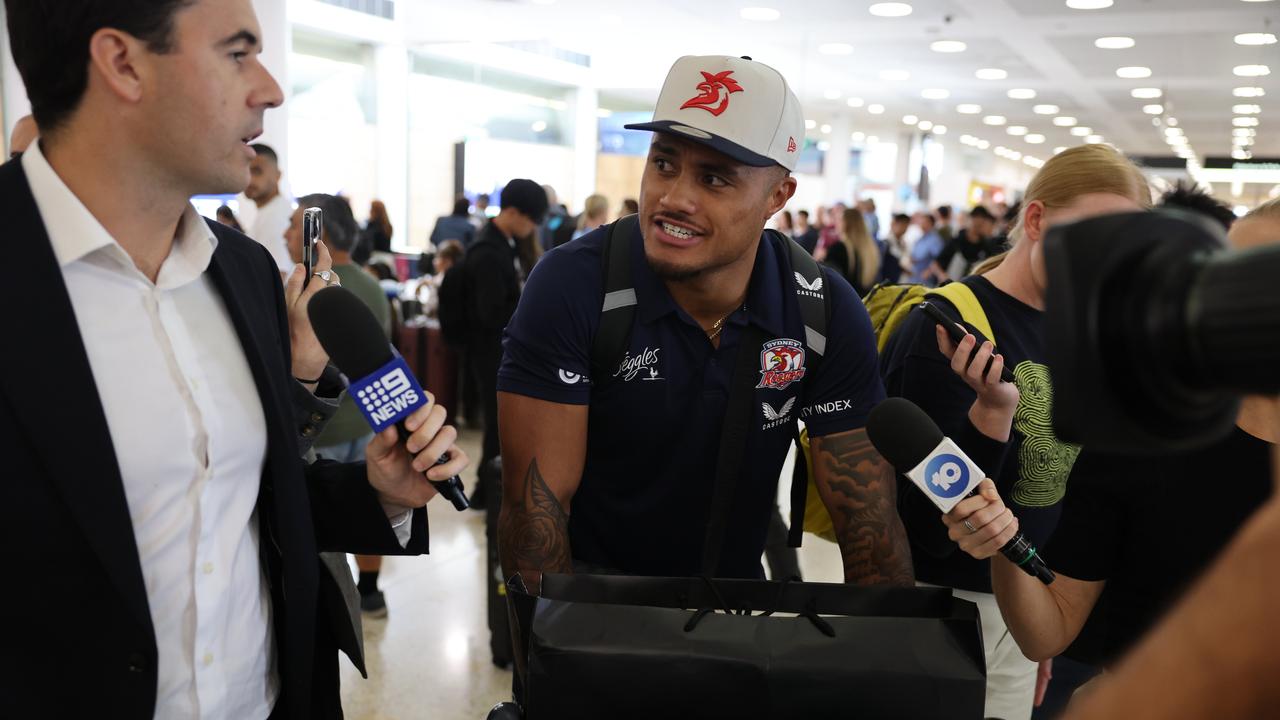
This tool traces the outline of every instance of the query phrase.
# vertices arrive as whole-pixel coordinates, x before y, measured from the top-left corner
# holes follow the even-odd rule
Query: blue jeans
[[[350,441],[328,446],[314,448],[317,455],[326,459],[342,463],[364,462],[366,446],[373,439],[373,432],[367,434]]]

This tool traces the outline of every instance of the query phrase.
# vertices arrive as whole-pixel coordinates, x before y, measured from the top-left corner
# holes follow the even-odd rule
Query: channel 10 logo
[[[936,456],[929,462],[925,470],[926,483],[930,492],[940,497],[948,499],[956,497],[965,492],[969,484],[969,471],[966,463],[956,455],[944,453]]]

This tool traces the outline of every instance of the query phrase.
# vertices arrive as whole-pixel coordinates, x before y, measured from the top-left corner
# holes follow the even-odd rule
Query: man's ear
[[[796,179],[787,172],[782,179],[776,182],[769,194],[765,208],[764,221],[766,222],[774,215],[783,209],[794,195],[798,184]]]
[[[112,28],[103,28],[96,31],[90,40],[89,74],[91,82],[95,79],[101,82],[102,86],[121,100],[132,104],[141,100],[143,88],[142,76],[145,68],[139,66],[146,63],[146,49],[142,42],[125,32]]]

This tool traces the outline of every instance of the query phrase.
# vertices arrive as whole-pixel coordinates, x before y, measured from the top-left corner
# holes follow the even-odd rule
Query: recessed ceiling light
[[[1269,67],[1265,65],[1242,65],[1233,68],[1233,72],[1236,76],[1245,77],[1258,77],[1270,75]]]
[[[816,121],[809,119],[805,119],[805,126],[807,130],[811,130],[816,129],[817,125]]]
[[[999,126],[1004,125],[1007,121],[1004,116],[994,115],[988,115],[983,118],[983,123],[992,126]]]
[[[1033,106],[1033,113],[1041,115],[1056,115],[1060,110],[1060,106],[1049,104],[1041,104]]]
[[[964,52],[967,48],[967,44],[961,41],[951,40],[939,40],[931,43],[930,48],[932,51],[940,53],[957,53]]]
[[[840,90],[833,89],[829,89],[824,92],[824,97],[829,100],[834,100],[838,99],[843,96]]]
[[[1234,38],[1235,43],[1239,45],[1252,46],[1276,44],[1277,40],[1276,36],[1271,33],[1263,33],[1256,32],[1252,33],[1237,34]]]
[[[856,131],[851,134],[851,141],[855,143],[864,141],[866,137],[865,133],[860,131]]]
[[[958,140],[963,144],[970,145],[974,144],[976,140],[973,136],[966,134],[962,134]]]
[[[1032,133],[1034,134],[1029,134],[1024,137],[1025,142],[1032,144],[1043,144],[1045,141],[1045,136],[1041,134],[1036,134]]]
[[[1167,136],[1179,136],[1184,135],[1184,131],[1180,128],[1175,127],[1165,128],[1164,134]]]
[[[1258,118],[1252,117],[1235,117],[1231,120],[1234,127],[1255,127],[1259,125],[1259,121]]]
[[[973,115],[980,114],[982,110],[981,106],[976,104],[961,104],[956,106],[956,112],[962,114],[968,114]]]
[[[885,2],[874,4],[870,6],[869,11],[872,15],[880,17],[903,17],[912,14],[912,7],[910,4],[898,2]]]
[[[932,130],[934,126],[932,122],[927,120],[922,120],[917,124],[917,128],[922,131],[928,131]]]
[[[1036,98],[1036,91],[1028,88],[1014,88],[1007,91],[1007,96],[1011,99],[1024,100]]]
[[[986,150],[990,148],[990,142],[986,140],[979,140],[976,145],[979,149]]]
[[[1178,118],[1171,117],[1167,117],[1166,124],[1171,127],[1177,127],[1179,123]]]
[[[910,72],[905,70],[883,70],[879,72],[880,79],[889,82],[903,82],[910,79]]]
[[[921,97],[932,100],[940,100],[948,98],[950,95],[950,91],[942,88],[929,88],[921,91]]]
[[[880,104],[872,104],[867,107],[867,112],[871,114],[877,115],[885,113],[885,107]]]
[[[1053,149],[1053,154],[1058,154],[1066,150],[1068,148],[1064,146],[1059,146],[1054,148]]]
[[[1092,134],[1092,129],[1086,126],[1072,127],[1070,131],[1071,135],[1079,137],[1083,137]]]
[[[908,114],[903,116],[902,120],[904,124],[909,125],[914,125],[919,122],[919,118],[915,115]]]
[[[832,128],[830,124],[822,124],[819,129],[821,133],[825,135],[830,134]]]
[[[1256,135],[1256,130],[1252,128],[1235,128],[1232,132],[1233,136],[1238,137],[1252,137]]]
[[[843,43],[826,43],[819,46],[818,50],[820,54],[829,55],[847,55],[852,54],[854,48],[851,44]]]
[[[933,133],[936,135],[943,135],[947,134],[948,130],[947,126],[943,125],[935,125],[933,128]]]
[[[1099,38],[1095,40],[1095,47],[1102,49],[1127,49],[1135,46],[1135,42],[1132,37],[1122,36],[1108,36]]]
[[[1261,106],[1254,104],[1239,104],[1232,107],[1232,112],[1239,115],[1257,114],[1261,112]]]
[[[1117,77],[1129,79],[1141,79],[1151,77],[1152,71],[1149,67],[1139,66],[1127,66],[1116,69],[1116,73]]]
[[[740,12],[740,16],[743,20],[768,22],[780,19],[780,13],[777,9],[762,7],[749,7],[743,8]]]
[[[849,107],[854,108],[858,108],[864,106],[864,100],[859,97],[851,97],[847,99],[846,103]]]
[[[1053,119],[1053,125],[1060,127],[1074,127],[1077,123],[1077,118],[1069,116],[1061,116]]]
[[[1265,96],[1265,90],[1260,87],[1246,87],[1235,87],[1232,94],[1236,97],[1245,98],[1255,98]]]
[[[1009,150],[1006,155],[1009,159],[1017,161],[1021,159],[1024,155],[1019,151]]]
[[[1089,10],[1104,9],[1112,6],[1114,0],[1066,0],[1066,4],[1068,8],[1080,10]]]
[[[1024,126],[1009,126],[1006,130],[1007,134],[1014,136],[1023,136],[1028,134],[1028,129]]]
[[[1238,151],[1233,151],[1231,157],[1238,160],[1247,160],[1252,158],[1251,153],[1245,151],[1237,150]]]
[[[1154,99],[1162,97],[1163,91],[1159,88],[1153,88],[1146,87],[1142,88],[1136,88],[1131,91],[1131,96],[1136,99]]]
[[[1162,115],[1164,112],[1164,106],[1160,104],[1149,104],[1142,107],[1144,113],[1152,115]]]
[[[1085,138],[1085,142],[1089,144],[1097,144],[1103,142],[1103,137],[1099,135],[1090,135]]]
[[[1007,71],[999,68],[983,68],[976,71],[975,75],[978,79],[987,80],[1002,80],[1008,77]]]

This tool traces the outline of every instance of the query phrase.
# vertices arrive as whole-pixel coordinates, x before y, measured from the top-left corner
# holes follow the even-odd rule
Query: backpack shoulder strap
[[[995,345],[997,341],[984,309],[970,287],[962,282],[951,282],[941,287],[931,290],[927,294],[940,296],[952,304],[960,314],[962,320],[974,326],[983,336]]]
[[[601,254],[603,286],[600,321],[593,343],[591,355],[591,379],[593,383],[603,382],[610,368],[620,362],[626,350],[636,312],[637,299],[632,279],[631,266],[632,262],[631,241],[638,222],[637,215],[630,215],[619,219],[607,226]]]

